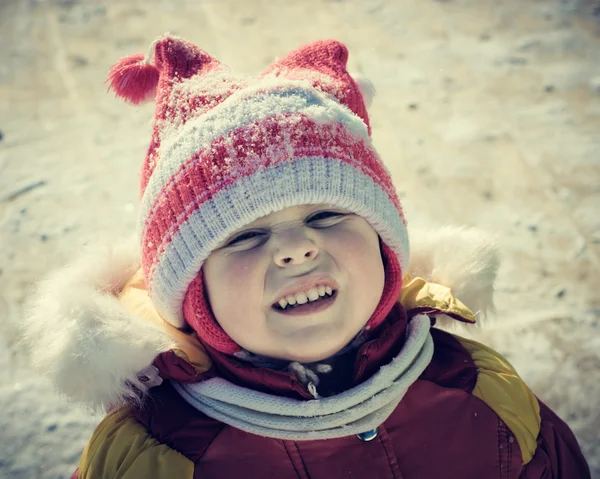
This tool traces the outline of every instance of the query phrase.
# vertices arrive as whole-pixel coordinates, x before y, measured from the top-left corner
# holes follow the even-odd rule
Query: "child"
[[[84,450],[76,477],[85,478],[417,478],[590,478],[589,469],[569,428],[532,394],[505,359],[487,347],[430,326],[438,321],[475,323],[473,311],[489,309],[496,262],[494,250],[472,231],[444,229],[414,242],[410,264],[408,235],[402,209],[389,175],[372,146],[365,97],[346,69],[347,49],[337,41],[320,41],[303,47],[276,62],[257,78],[238,77],[198,47],[170,35],[155,42],[146,58],[137,54],[114,65],[109,77],[115,94],[133,103],[156,98],[155,124],[141,179],[140,241],[132,248],[93,251],[41,284],[27,320],[27,336],[33,348],[33,360],[67,396],[109,411]]]

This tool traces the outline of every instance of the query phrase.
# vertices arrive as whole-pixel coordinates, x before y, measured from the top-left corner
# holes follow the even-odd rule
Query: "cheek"
[[[351,287],[356,293],[360,293],[362,298],[370,302],[379,300],[383,291],[385,280],[385,272],[377,234],[370,228],[361,228],[343,232],[333,238],[329,242],[328,250],[340,268],[348,273]]]
[[[250,282],[255,271],[255,263],[250,259],[245,256],[240,256],[227,261],[221,271],[221,275],[220,282],[228,287],[224,289],[231,289],[242,290],[246,284],[247,287],[249,280]]]
[[[383,272],[383,263],[381,255],[378,237],[375,232],[370,230],[353,231],[343,231],[336,235],[330,246],[333,256],[337,258],[352,270],[357,269],[363,272],[364,276],[368,277],[369,273],[374,273],[379,271]]]
[[[223,316],[238,316],[241,311],[256,303],[261,304],[264,284],[264,273],[261,280],[261,264],[259,255],[248,252],[243,254],[234,255],[224,258],[218,258],[214,262],[206,264],[205,273],[209,299],[214,312],[219,321],[227,319]]]

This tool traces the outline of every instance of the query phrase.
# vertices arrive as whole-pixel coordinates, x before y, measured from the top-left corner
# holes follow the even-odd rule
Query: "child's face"
[[[362,217],[342,209],[325,205],[302,205],[284,209],[259,219],[232,234],[220,247],[214,250],[204,263],[203,273],[209,301],[216,319],[228,335],[243,348],[253,353],[274,358],[308,362],[324,359],[336,353],[352,340],[370,318],[380,300],[384,285],[384,268],[380,251],[378,235]],[[323,295],[323,289],[318,286],[332,287],[333,293],[331,297],[297,306],[308,299],[297,292],[315,298],[315,289]],[[289,298],[290,294],[296,298],[297,307],[282,310],[278,302],[283,297]]]

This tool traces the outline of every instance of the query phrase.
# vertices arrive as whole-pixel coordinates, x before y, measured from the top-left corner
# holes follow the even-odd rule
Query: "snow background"
[[[104,76],[119,57],[146,50],[153,38],[167,31],[189,39],[241,73],[257,73],[276,57],[305,42],[320,38],[337,38],[349,45],[351,69],[372,79],[379,92],[370,110],[376,146],[391,170],[403,200],[410,225],[468,224],[494,232],[503,255],[497,294],[498,318],[475,336],[505,354],[536,393],[573,427],[596,478],[600,478],[600,337],[598,325],[600,310],[600,148],[600,3],[589,0],[426,0],[418,2],[407,0],[164,0],[99,2],[88,0],[0,0],[0,199],[0,478],[68,478],[99,417],[63,400],[27,368],[27,353],[19,346],[17,332],[28,287],[48,271],[61,265],[87,241],[123,237],[134,229],[138,204],[138,173],[150,135],[151,104],[135,109],[105,94]]]

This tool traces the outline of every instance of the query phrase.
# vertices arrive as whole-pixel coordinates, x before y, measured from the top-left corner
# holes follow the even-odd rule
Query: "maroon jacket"
[[[533,458],[524,466],[521,450],[512,432],[488,404],[472,394],[478,378],[478,369],[470,354],[455,337],[441,330],[432,329],[435,351],[430,365],[410,388],[392,415],[371,434],[324,440],[302,441],[279,440],[246,433],[202,414],[183,400],[168,381],[155,388],[144,406],[133,411],[135,417],[157,441],[180,453],[193,463],[193,477],[198,479],[269,478],[285,479],[384,478],[408,479],[451,478],[552,478],[585,479],[590,477],[590,472],[574,436],[565,423],[540,402],[541,425]],[[163,377],[192,382],[217,375],[243,386],[288,397],[311,399],[311,395],[297,379],[289,373],[253,367],[210,349],[213,366],[205,373],[199,374],[183,359],[172,352],[162,354],[155,362]],[[397,304],[376,336],[361,347],[342,381],[355,385],[367,379],[397,354],[403,345],[408,318],[402,306]]]

